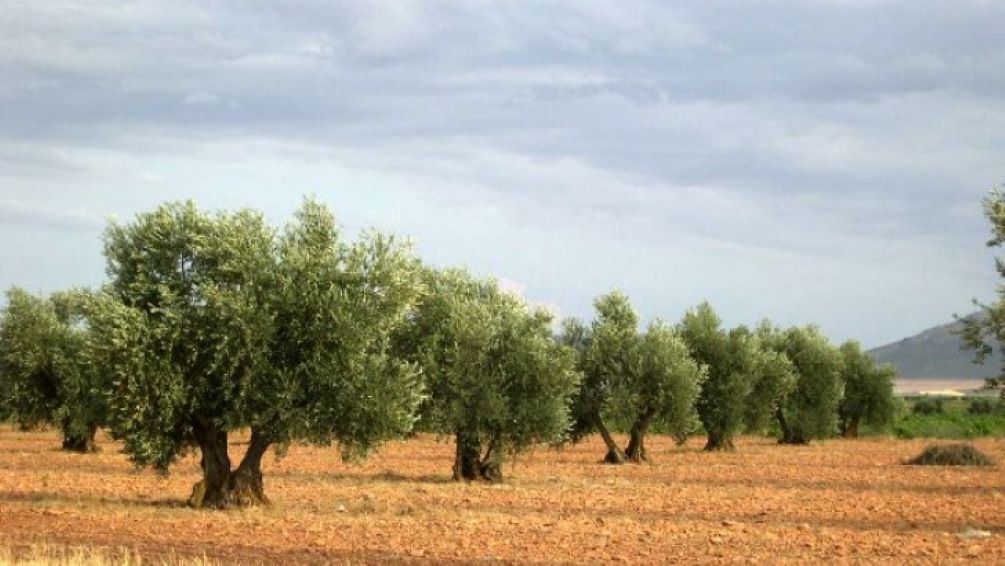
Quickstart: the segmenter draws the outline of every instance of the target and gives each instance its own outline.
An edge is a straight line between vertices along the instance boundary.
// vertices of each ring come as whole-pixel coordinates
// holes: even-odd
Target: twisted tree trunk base
[[[709,435],[703,451],[710,452],[720,451],[723,452],[734,452],[736,449],[733,439],[719,435]]]
[[[859,437],[859,421],[853,420],[846,424],[842,424],[841,437],[848,439],[855,439]]]
[[[645,445],[645,437],[656,413],[654,409],[649,408],[641,414],[631,428],[629,444],[626,448],[625,453],[629,462],[639,464],[649,461]]]
[[[783,409],[780,407],[776,409],[776,417],[781,429],[781,436],[778,441],[778,444],[785,445],[804,445],[809,443],[809,440],[805,437],[787,422]]]
[[[88,429],[85,434],[79,435],[65,434],[62,443],[62,449],[68,451],[80,453],[88,453],[97,452],[98,450],[95,440],[97,429],[97,425],[89,425]]]
[[[267,504],[268,500],[264,493],[264,484],[261,469],[261,460],[271,443],[257,431],[253,430],[248,450],[237,469],[232,471],[228,450],[227,432],[204,426],[195,426],[194,430],[202,455],[201,465],[203,472],[203,479],[195,484],[188,502],[189,506],[201,509],[225,509],[229,507],[248,507]]]
[[[595,416],[594,419],[596,428],[599,432],[607,448],[607,452],[603,461],[607,464],[620,465],[625,463],[627,459],[625,454],[616,443],[603,421],[599,416]]]
[[[492,442],[483,456],[481,452],[481,443],[476,434],[457,432],[456,437],[456,453],[453,468],[453,480],[458,481],[482,481],[492,483],[502,482],[504,478],[499,457],[494,453],[495,446]]]

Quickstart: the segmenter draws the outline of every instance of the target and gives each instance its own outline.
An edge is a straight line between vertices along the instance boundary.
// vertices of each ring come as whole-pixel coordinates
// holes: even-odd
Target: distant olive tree
[[[0,402],[8,419],[25,430],[44,424],[56,424],[63,434],[63,449],[80,452],[89,452],[96,449],[95,438],[96,429],[104,423],[106,412],[101,372],[85,362],[88,327],[84,319],[86,292],[78,291],[57,293],[48,298],[35,296],[22,289],[15,287],[7,291],[7,305],[0,319]]]
[[[975,300],[974,303],[981,309],[981,315],[961,319],[963,326],[960,333],[962,340],[962,347],[975,351],[974,363],[982,364],[997,351],[997,356],[1002,364],[997,377],[987,379],[986,386],[990,389],[1000,389],[1002,399],[1005,400],[1005,357],[1000,349],[1005,340],[1005,285],[999,285],[997,289],[997,299],[990,304],[983,304]],[[1000,189],[993,189],[983,201],[984,214],[991,225],[991,237],[985,245],[992,248],[999,248],[1005,245],[1005,196]],[[999,276],[1005,277],[1005,260],[996,257],[996,268]]]
[[[607,449],[604,462],[618,464],[628,461],[638,463],[648,459],[644,438],[655,423],[676,436],[686,435],[694,419],[694,401],[701,382],[705,378],[704,369],[691,358],[686,345],[672,327],[660,321],[654,321],[643,334],[639,332],[639,318],[626,295],[618,291],[614,291],[595,300],[596,317],[589,329],[575,320],[566,321],[560,340],[571,346],[578,352],[579,366],[584,377],[573,403],[574,424],[573,439],[577,440],[594,432],[599,432]],[[631,416],[630,441],[624,451],[616,442],[605,423],[605,416],[611,413]]]
[[[763,433],[774,418],[782,402],[794,388],[797,380],[796,369],[786,354],[772,347],[772,340],[781,333],[766,319],[754,331],[757,343],[753,364],[756,377],[746,405],[745,418],[746,430],[751,433]]]
[[[530,307],[519,297],[501,290],[494,280],[480,280],[461,270],[429,270],[425,271],[426,294],[398,335],[396,348],[400,355],[421,367],[428,394],[421,410],[423,429],[454,437],[456,449],[453,471],[454,480],[502,481],[502,457],[524,450],[534,444],[559,442],[568,434],[570,426],[568,404],[579,382],[572,350],[556,342],[551,333],[552,315],[543,309]]]
[[[893,386],[896,373],[892,365],[878,365],[875,360],[863,351],[859,343],[850,341],[843,344],[840,349],[842,357],[841,378],[843,385],[843,396],[838,406],[838,422],[841,435],[847,438],[857,438],[862,423],[879,428],[889,426],[893,421],[896,410]]]
[[[826,337],[814,326],[789,328],[774,345],[792,361],[796,377],[795,385],[780,403],[776,411],[776,416],[781,432],[780,444],[805,444],[814,439],[826,438],[832,436],[835,426],[836,412],[842,396],[841,370],[842,358],[840,352],[830,344]]]
[[[694,359],[708,367],[708,377],[702,384],[697,403],[697,412],[707,434],[706,451],[735,450],[734,437],[746,427],[760,424],[764,419],[764,413],[770,406],[770,399],[783,385],[787,370],[781,360],[762,351],[759,338],[743,326],[727,331],[722,328],[721,320],[709,304],[705,302],[686,312],[679,325],[680,331]]]
[[[595,432],[601,435],[607,450],[604,461],[613,464],[621,464],[628,461],[624,451],[617,443],[604,420],[615,409],[620,393],[624,392],[634,370],[632,366],[636,351],[639,319],[627,296],[619,291],[613,291],[594,300],[596,317],[588,328],[577,321],[567,321],[560,340],[574,347],[578,354],[578,366],[583,376],[581,384],[573,399],[572,408],[574,419],[572,439],[577,441]]]
[[[590,355],[593,340],[592,329],[577,318],[569,318],[562,321],[561,330],[556,340],[574,352],[576,368],[580,375],[580,384],[572,398],[570,408],[571,418],[570,441],[577,442],[595,432],[600,434],[608,451],[606,459],[609,463],[624,463],[625,455],[614,439],[604,420],[604,415],[608,412],[613,396],[613,384],[607,382],[607,375],[599,372]]]
[[[705,368],[697,363],[690,355],[687,345],[677,334],[673,327],[660,321],[654,321],[639,339],[636,354],[637,358],[628,377],[626,401],[629,411],[634,410],[635,418],[631,427],[629,442],[624,452],[630,462],[640,463],[649,459],[645,445],[645,438],[653,423],[658,423],[670,434],[678,437],[689,432],[695,413],[695,401],[702,383],[706,379]]]
[[[373,232],[354,243],[345,242],[327,208],[308,200],[281,236],[255,211],[204,213],[191,203],[171,203],[137,216],[133,223],[108,228],[105,249],[110,279],[105,295],[95,300],[90,314],[92,362],[110,372],[109,419],[113,434],[124,441],[125,451],[135,463],[165,470],[192,447],[200,451],[203,479],[192,489],[191,505],[216,508],[265,502],[260,461],[269,448],[303,440],[324,444],[338,441],[347,457],[362,454],[380,442],[410,431],[421,392],[416,369],[389,356],[390,336],[410,310],[420,290],[417,264],[406,246]],[[250,443],[236,470],[231,466],[228,437],[232,430],[251,427]]]

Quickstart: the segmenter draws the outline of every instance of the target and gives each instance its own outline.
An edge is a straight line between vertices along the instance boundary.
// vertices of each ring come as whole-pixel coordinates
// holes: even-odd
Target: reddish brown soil
[[[493,561],[585,563],[695,561],[964,561],[1005,562],[1005,475],[1000,467],[981,469],[920,468],[900,464],[923,449],[924,441],[865,440],[820,442],[806,447],[781,447],[766,439],[743,438],[734,454],[704,454],[699,439],[679,449],[667,438],[651,438],[652,465],[613,467],[598,463],[604,452],[598,439],[559,451],[540,449],[508,465],[505,485],[468,485],[449,482],[452,446],[428,437],[389,445],[361,465],[342,464],[335,449],[295,447],[280,461],[270,456],[265,463],[266,489],[273,503],[265,508],[220,512],[189,510],[183,504],[198,476],[196,456],[186,457],[167,478],[132,468],[115,444],[102,437],[103,452],[93,456],[62,453],[54,433],[19,433],[0,427],[0,546],[19,547],[36,544],[135,548],[143,556],[201,555],[227,562],[388,562],[461,563]],[[978,447],[1005,463],[1005,440],[981,440]],[[969,526],[994,533],[987,539],[962,539],[956,535]],[[238,441],[231,451],[239,453],[245,447]]]

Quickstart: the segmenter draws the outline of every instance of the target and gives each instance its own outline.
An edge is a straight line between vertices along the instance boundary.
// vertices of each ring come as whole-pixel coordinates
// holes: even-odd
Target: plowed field
[[[901,461],[920,452],[926,442],[885,440],[827,441],[804,447],[778,447],[770,439],[743,438],[734,454],[704,454],[699,440],[677,448],[669,438],[651,438],[652,465],[611,467],[598,463],[604,452],[598,439],[561,450],[540,449],[507,464],[505,485],[465,485],[449,481],[453,446],[428,436],[389,445],[362,464],[342,464],[336,450],[294,446],[283,460],[269,456],[265,462],[266,490],[273,503],[265,508],[220,512],[190,510],[183,505],[198,474],[196,455],[188,456],[166,477],[132,467],[113,442],[101,437],[102,452],[91,456],[61,453],[56,433],[19,433],[0,427],[0,546],[14,549],[37,545],[132,548],[145,557],[204,556],[223,562],[468,563],[472,562],[565,563],[732,561],[840,561],[939,562],[971,560],[1005,563],[1005,475],[1001,467],[974,469],[902,466]],[[1000,462],[1005,461],[1005,440],[980,440],[977,445]],[[990,538],[961,538],[958,533],[969,527],[993,533]],[[232,445],[232,459],[245,449],[240,437]]]

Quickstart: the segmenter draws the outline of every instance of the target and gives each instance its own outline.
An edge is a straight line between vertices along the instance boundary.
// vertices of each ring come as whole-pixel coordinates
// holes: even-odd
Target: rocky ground
[[[183,505],[198,474],[196,455],[185,458],[168,477],[132,467],[114,443],[102,437],[103,452],[91,455],[61,453],[55,432],[21,433],[0,427],[0,547],[12,552],[35,545],[131,549],[143,557],[206,557],[219,562],[264,563],[459,563],[503,561],[509,563],[579,563],[697,561],[801,562],[808,561],[1005,562],[1005,475],[1001,466],[983,469],[917,468],[901,462],[921,451],[926,442],[891,440],[827,441],[804,447],[780,447],[769,439],[743,438],[734,454],[704,454],[699,439],[679,448],[668,438],[651,438],[651,465],[614,467],[599,463],[604,451],[598,439],[561,450],[540,449],[506,465],[507,482],[500,485],[465,485],[449,481],[453,447],[429,436],[390,445],[362,464],[342,464],[335,449],[294,447],[279,461],[270,455],[265,463],[266,490],[273,503],[265,508],[220,512],[190,510]],[[978,447],[1005,463],[1005,439],[978,440]],[[245,448],[239,438],[231,449],[237,455]]]

